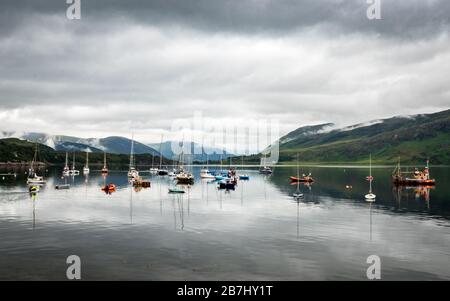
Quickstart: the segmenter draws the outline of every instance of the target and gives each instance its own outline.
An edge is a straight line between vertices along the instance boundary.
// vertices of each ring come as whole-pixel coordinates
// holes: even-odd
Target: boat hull
[[[293,182],[299,182],[310,183],[314,182],[314,179],[310,177],[292,177],[294,176],[290,177],[290,180]]]
[[[434,186],[435,184],[435,179],[422,179],[404,178],[394,177],[393,176],[392,181],[394,185],[403,186]]]

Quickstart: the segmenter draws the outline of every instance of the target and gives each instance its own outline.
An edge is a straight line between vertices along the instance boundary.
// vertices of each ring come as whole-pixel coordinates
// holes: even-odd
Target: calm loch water
[[[437,181],[435,189],[393,188],[389,180],[392,168],[374,168],[376,203],[368,204],[363,197],[369,188],[365,178],[368,169],[343,167],[331,168],[301,168],[305,172],[311,170],[317,181],[311,186],[300,186],[305,198],[296,203],[291,196],[297,188],[289,183],[289,176],[297,174],[294,167],[277,168],[272,176],[259,175],[256,170],[248,170],[251,180],[239,183],[235,191],[218,191],[215,184],[198,179],[185,195],[172,195],[167,192],[173,182],[169,178],[144,175],[152,181],[152,187],[136,191],[127,184],[126,172],[113,172],[105,179],[95,171],[87,178],[80,176],[63,180],[60,176],[60,170],[50,170],[46,187],[34,198],[27,193],[23,171],[16,177],[0,177],[0,280],[66,280],[66,257],[73,254],[80,256],[82,263],[82,278],[86,280],[366,280],[367,257],[373,254],[381,258],[382,280],[450,280],[450,168],[434,168],[430,171]],[[109,196],[100,190],[104,182],[119,185],[118,190]],[[72,185],[71,190],[55,190],[54,185],[66,182]],[[200,169],[193,169],[197,177]]]

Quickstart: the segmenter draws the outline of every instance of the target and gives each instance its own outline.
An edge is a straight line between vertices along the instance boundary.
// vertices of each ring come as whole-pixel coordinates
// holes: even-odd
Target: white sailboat
[[[300,192],[300,181],[297,181],[297,187],[296,191],[293,195],[293,196],[296,200],[304,197],[304,194]],[[299,178],[299,154],[297,154],[297,178]]]
[[[68,176],[70,173],[70,169],[68,165],[68,152],[66,152],[66,156],[65,165],[63,171],[63,176]]]
[[[31,164],[28,175],[27,182],[28,185],[42,185],[46,183],[43,176],[38,176],[34,168],[34,165],[37,161],[38,148],[38,144],[36,143],[35,149],[35,153],[32,161]],[[40,190],[39,189],[38,187],[30,187],[30,192],[33,188],[36,192]]]
[[[106,163],[106,152],[104,152],[104,163],[103,167],[101,171],[102,174],[108,174],[109,171],[108,170]]]
[[[160,158],[160,162],[158,171],[158,175],[163,176],[168,175],[169,172],[168,172],[167,168],[163,168],[162,163],[163,163],[162,160],[163,158],[162,151],[163,135],[161,135],[161,139],[159,151]]]
[[[69,172],[69,174],[73,176],[78,175],[80,174],[79,170],[76,170],[75,163],[75,153],[73,153],[73,161],[72,168]]]
[[[179,167],[180,173],[176,175],[177,183],[179,184],[194,184],[194,177],[192,173],[185,171],[183,167],[184,157],[184,151],[183,153],[184,147],[184,139],[183,137],[182,146],[182,151],[180,157],[180,165],[181,163],[180,169]]]
[[[90,173],[89,162],[89,158],[88,154],[90,153],[86,152],[86,164],[83,169],[83,173],[84,175],[88,175]]]
[[[128,175],[128,177],[133,179],[139,177],[139,173],[136,169],[135,167],[134,150],[134,135],[132,135],[131,143],[130,160]]]
[[[374,202],[376,198],[376,196],[372,191],[372,183],[373,179],[372,174],[371,155],[370,156],[370,169],[369,167],[370,172],[369,177],[368,175],[367,179],[369,182],[369,193],[365,195],[365,197],[366,201],[370,202]]]
[[[149,171],[150,173],[154,175],[158,173],[158,168],[154,167],[154,160],[155,154],[153,151],[152,156],[152,162],[151,167]]]
[[[258,171],[262,174],[272,174],[273,171],[271,167],[267,166],[267,161],[266,156],[264,153],[263,156],[261,159],[260,167],[260,171]]]
[[[209,170],[209,162],[208,153],[206,156],[207,160],[206,160],[207,165],[200,171],[200,177],[203,179],[208,179],[215,178],[215,177]]]

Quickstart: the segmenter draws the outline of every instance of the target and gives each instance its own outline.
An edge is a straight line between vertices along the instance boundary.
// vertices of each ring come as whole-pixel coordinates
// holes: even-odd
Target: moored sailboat
[[[261,159],[260,170],[258,171],[262,174],[272,174],[273,172],[272,168],[267,165],[267,160],[265,155],[263,155],[263,157]]]
[[[366,201],[370,202],[374,202],[376,198],[376,196],[372,191],[372,180],[373,182],[372,169],[371,156],[370,154],[370,159],[369,176],[366,178],[369,182],[369,193],[365,195],[365,197]]]
[[[88,154],[90,153],[86,152],[86,163],[83,169],[83,173],[84,175],[88,175],[90,173],[89,164],[89,156]]]
[[[104,152],[104,164],[102,169],[101,172],[103,175],[108,174],[109,171],[107,167],[106,160],[106,152]]]
[[[130,157],[130,161],[128,174],[128,178],[134,179],[139,177],[139,173],[135,167],[134,148],[134,135],[132,135],[131,144]]]
[[[164,176],[168,175],[169,171],[168,172],[167,168],[163,168],[162,164],[163,162],[162,147],[163,139],[163,135],[161,135],[161,139],[159,151],[160,160],[159,169],[158,168],[157,172],[159,176]]]
[[[70,173],[70,169],[68,165],[68,152],[66,152],[65,167],[64,165],[63,172],[63,176],[68,176]]]
[[[210,172],[209,167],[209,162],[208,153],[206,156],[206,160],[207,162],[206,167],[203,168],[200,172],[200,177],[203,179],[212,179],[216,177]]]
[[[46,183],[46,182],[43,176],[41,176],[37,175],[37,173],[34,167],[35,163],[36,165],[38,154],[38,145],[36,142],[35,149],[35,153],[32,161],[31,162],[30,168],[28,173],[27,184],[33,186],[38,185],[42,185]],[[38,189],[37,189],[36,192],[40,190]]]
[[[80,171],[79,173],[79,170],[76,170],[75,159],[75,151],[73,154],[73,158],[72,169],[69,170],[69,174],[73,176],[78,175],[79,175]]]
[[[182,147],[182,151],[180,155],[180,165],[179,170],[180,172],[176,175],[176,179],[178,184],[194,184],[194,178],[193,174],[184,170],[183,163],[184,159],[184,155],[183,148],[184,140],[183,138]]]

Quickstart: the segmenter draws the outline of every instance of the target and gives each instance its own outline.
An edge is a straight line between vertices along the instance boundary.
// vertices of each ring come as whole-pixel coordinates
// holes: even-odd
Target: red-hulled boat
[[[429,168],[429,161],[427,160],[426,168],[422,171],[418,170],[420,169],[415,168],[414,172],[405,172],[401,171],[400,160],[398,164],[392,175],[392,181],[394,185],[422,186],[426,185],[429,186],[434,186],[436,181],[430,177]]]
[[[311,175],[307,175],[309,176],[305,176],[299,177],[291,176],[290,179],[292,182],[305,182],[310,183],[314,182],[314,180]]]

